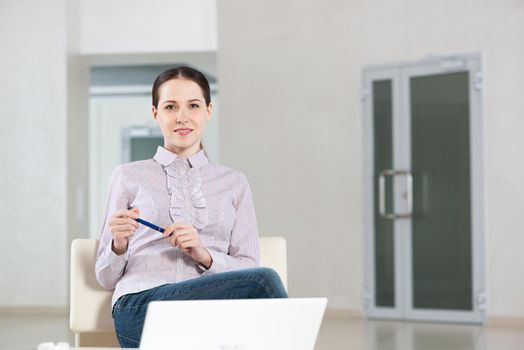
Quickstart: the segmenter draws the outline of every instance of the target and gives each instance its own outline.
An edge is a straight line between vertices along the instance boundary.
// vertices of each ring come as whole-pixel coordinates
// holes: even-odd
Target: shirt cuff
[[[199,268],[203,271],[202,275],[215,274],[215,273],[224,272],[225,270],[225,265],[222,253],[215,252],[214,250],[208,249],[207,249],[212,259],[212,263],[209,269],[207,269],[202,265],[201,264],[197,264]]]
[[[107,264],[114,270],[117,271],[121,271],[125,266],[129,258],[129,249],[124,253],[121,255],[117,255],[112,249],[112,242],[111,240],[109,248],[107,249],[106,260]]]

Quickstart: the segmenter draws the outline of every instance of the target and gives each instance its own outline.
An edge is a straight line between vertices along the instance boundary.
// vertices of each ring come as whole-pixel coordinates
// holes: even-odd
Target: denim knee
[[[269,296],[272,298],[287,298],[288,296],[278,273],[274,269],[264,267],[249,269],[249,273],[254,275],[260,284],[264,286],[268,292]]]
[[[140,346],[140,342],[139,340],[131,339],[127,337],[122,335],[118,332],[115,332],[116,334],[117,339],[121,348],[137,348]]]

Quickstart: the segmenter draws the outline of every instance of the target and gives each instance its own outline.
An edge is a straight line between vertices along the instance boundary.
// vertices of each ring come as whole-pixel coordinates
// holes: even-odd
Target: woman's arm
[[[223,253],[210,246],[206,248],[212,259],[211,267],[203,272],[203,274],[209,274],[234,270],[257,267],[259,266],[259,242],[257,224],[254,204],[250,187],[246,177],[241,173],[239,173],[240,192],[236,202],[236,218],[231,232],[229,250],[228,254]]]
[[[109,290],[115,289],[116,284],[123,274],[128,258],[128,254],[127,250],[123,253],[117,249],[113,245],[113,235],[111,231],[110,224],[111,215],[120,210],[127,210],[129,205],[129,191],[125,185],[124,176],[124,171],[123,166],[119,166],[113,172],[109,186],[108,191],[102,233],[96,261],[95,271],[97,280],[101,286]],[[118,255],[114,252],[116,251],[123,254]]]

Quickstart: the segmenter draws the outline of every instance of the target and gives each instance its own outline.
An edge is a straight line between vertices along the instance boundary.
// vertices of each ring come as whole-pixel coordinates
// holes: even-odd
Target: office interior
[[[520,1],[310,0],[299,1],[181,0],[126,1],[120,0],[1,0],[0,4],[1,94],[1,227],[0,349],[34,349],[42,341],[74,341],[68,327],[70,242],[78,238],[99,238],[109,176],[116,165],[152,156],[162,137],[151,115],[150,89],[155,76],[169,66],[188,65],[203,71],[211,82],[214,114],[203,139],[210,160],[239,170],[247,176],[253,192],[260,236],[283,236],[287,243],[289,297],[328,297],[328,306],[315,349],[524,349],[524,264],[522,224],[524,189],[524,129],[521,63],[524,59],[524,3]]]

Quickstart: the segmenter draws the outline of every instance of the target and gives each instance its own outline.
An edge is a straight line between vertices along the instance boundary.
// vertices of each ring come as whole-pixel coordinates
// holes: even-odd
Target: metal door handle
[[[406,170],[399,170],[389,169],[381,172],[378,179],[379,183],[379,213],[383,218],[392,220],[400,218],[408,218],[412,216],[413,212],[413,178],[411,172]],[[404,213],[386,213],[385,194],[385,176],[397,176],[402,174],[406,179],[406,193],[407,211]]]

